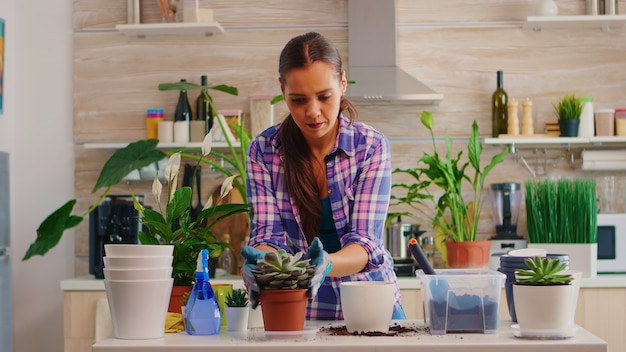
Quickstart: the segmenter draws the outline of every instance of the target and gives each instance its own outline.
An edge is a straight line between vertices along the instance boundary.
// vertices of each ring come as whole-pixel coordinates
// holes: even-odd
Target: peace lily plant
[[[245,177],[246,149],[252,138],[242,125],[232,125],[240,143],[239,153],[225,131],[228,126],[218,118],[219,127],[225,136],[230,155],[212,150],[212,133],[208,134],[202,144],[201,155],[189,149],[163,151],[158,149],[158,140],[154,139],[136,141],[116,151],[105,164],[92,191],[104,190],[96,202],[80,215],[73,214],[77,200],[73,199],[65,203],[46,218],[39,226],[36,239],[30,246],[22,260],[27,260],[35,255],[43,255],[56,246],[66,230],[76,227],[107,198],[113,186],[117,185],[131,172],[153,164],[170,156],[166,173],[168,188],[166,207],[157,212],[144,207],[134,198],[136,208],[142,216],[142,223],[149,231],[139,234],[140,241],[145,244],[174,244],[173,276],[175,285],[190,285],[193,279],[196,266],[197,255],[202,248],[209,248],[211,258],[217,258],[230,244],[218,240],[211,231],[211,227],[219,220],[238,213],[245,213],[249,211],[248,204],[219,204],[233,186],[241,193],[242,198],[246,200]],[[218,201],[207,200],[197,219],[192,221],[190,215],[192,203],[192,188],[187,186],[177,189],[177,185],[180,163],[182,159],[195,161],[197,167],[202,162],[223,173],[228,178],[223,183]],[[160,90],[189,90],[200,89],[209,101],[210,107],[216,117],[216,111],[208,96],[207,89],[213,89],[237,95],[237,88],[224,85],[205,87],[193,83],[179,82],[158,85]],[[153,192],[160,205],[161,192],[157,175],[153,184]],[[209,155],[224,162],[219,162],[208,158]],[[175,222],[178,230],[172,229]]]
[[[405,196],[391,196],[399,204],[405,204],[431,219],[433,227],[438,233],[437,243],[441,243],[441,238],[455,242],[475,241],[478,230],[479,217],[484,196],[484,185],[486,177],[493,168],[504,160],[508,152],[508,147],[495,155],[485,167],[481,168],[482,145],[479,138],[477,122],[472,123],[472,132],[467,146],[468,160],[463,164],[461,160],[463,150],[453,157],[452,152],[452,142],[447,133],[443,136],[447,147],[446,155],[440,155],[437,150],[433,130],[434,121],[431,112],[425,111],[420,114],[421,123],[429,130],[433,145],[433,154],[424,153],[419,160],[419,167],[407,169],[395,169],[392,173],[404,173],[413,177],[415,182],[411,184],[395,184],[391,187],[406,191]],[[463,184],[470,186],[472,191],[470,197],[466,198],[463,193]],[[436,199],[431,190],[438,190],[442,192]],[[411,215],[407,211],[396,215]]]

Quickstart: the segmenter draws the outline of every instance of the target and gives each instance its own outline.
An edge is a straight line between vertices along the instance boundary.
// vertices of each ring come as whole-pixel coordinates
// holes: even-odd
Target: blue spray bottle
[[[203,249],[198,256],[197,264],[196,279],[186,305],[183,318],[186,332],[191,335],[209,335],[218,334],[221,326],[221,314],[219,306],[209,281],[208,266],[208,249]]]

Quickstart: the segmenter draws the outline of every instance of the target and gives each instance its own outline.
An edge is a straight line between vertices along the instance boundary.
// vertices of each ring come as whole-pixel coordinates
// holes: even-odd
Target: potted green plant
[[[569,253],[570,269],[582,271],[583,277],[595,277],[597,273],[597,211],[596,180],[591,178],[529,180],[525,184],[525,193],[526,215],[528,238],[528,247],[545,249],[550,253]]]
[[[247,329],[250,309],[248,304],[247,291],[242,288],[237,289],[233,289],[231,293],[226,298],[226,302],[225,312],[228,331],[246,331]]]
[[[195,273],[197,255],[200,249],[205,248],[209,249],[211,258],[218,258],[224,248],[230,248],[230,244],[217,239],[210,229],[215,223],[234,214],[246,213],[250,210],[248,204],[219,204],[233,184],[245,198],[245,152],[236,152],[233,141],[227,140],[231,156],[212,150],[211,133],[203,142],[200,155],[196,150],[183,149],[163,151],[158,148],[158,140],[153,139],[136,141],[116,151],[104,165],[93,189],[93,193],[104,189],[96,202],[80,215],[72,214],[77,199],[69,200],[46,218],[37,229],[37,237],[28,249],[22,260],[27,260],[34,255],[43,255],[56,246],[65,231],[78,225],[106,199],[113,186],[121,182],[131,172],[153,164],[170,156],[168,183],[169,188],[165,210],[159,212],[144,208],[135,198],[135,204],[142,213],[142,224],[150,229],[148,233],[139,234],[140,241],[145,244],[174,244],[173,275],[175,288],[184,287],[180,294],[173,295],[172,311],[180,312],[180,302],[182,293],[190,289]],[[197,166],[204,162],[226,174],[228,182],[224,183],[217,203],[206,203],[196,221],[192,221],[189,215],[192,204],[192,187],[176,188],[181,159],[195,161]],[[179,83],[173,86],[160,86],[160,90],[175,89],[201,89],[205,95],[207,88],[189,83]],[[241,148],[245,148],[250,140],[249,133],[241,126],[234,126],[240,138]],[[236,88],[221,85],[210,88],[237,94]],[[209,154],[223,160],[233,168],[228,167],[207,157]],[[175,223],[179,226],[179,230],[173,230],[171,225]],[[219,122],[222,131],[229,127]],[[158,176],[153,184],[157,186]],[[178,162],[173,164],[174,156]]]
[[[525,262],[529,269],[517,269],[515,282],[513,286],[513,299],[519,327],[518,334],[525,337],[547,337],[562,338],[571,336],[574,325],[574,316],[576,307],[579,285],[573,283],[574,277],[570,274],[565,272],[566,264],[555,258],[543,257],[525,258]]]
[[[580,122],[580,118],[583,108],[583,102],[572,93],[561,98],[557,104],[553,104],[554,109],[558,119],[561,137],[576,137],[578,134],[578,130]]]
[[[437,150],[433,130],[433,115],[425,110],[420,116],[421,123],[429,130],[433,146],[433,154],[424,153],[420,159],[418,167],[407,169],[394,169],[393,174],[406,174],[412,177],[415,182],[411,184],[393,184],[392,188],[404,191],[404,196],[392,195],[393,205],[408,205],[431,220],[433,228],[436,232],[435,240],[441,251],[447,258],[448,267],[484,267],[488,265],[490,241],[477,241],[479,217],[485,197],[484,186],[486,177],[493,168],[504,160],[508,152],[507,147],[492,158],[488,164],[481,168],[482,145],[479,136],[477,122],[473,122],[471,135],[467,147],[468,159],[465,163],[461,159],[463,150],[453,157],[452,150],[452,142],[447,133],[443,136],[447,147],[446,155],[440,155]],[[464,193],[464,185],[471,187],[471,195],[467,199]],[[464,263],[458,261],[465,258],[472,262]],[[398,212],[399,215],[412,215],[407,212]],[[478,254],[475,261],[472,253]]]
[[[303,259],[304,253],[300,252],[293,255],[281,249],[267,252],[263,259],[257,261],[258,269],[252,271],[259,285],[259,301],[261,305],[265,331],[296,331],[304,329],[304,325],[310,282],[315,272],[315,267],[311,264],[309,259]]]

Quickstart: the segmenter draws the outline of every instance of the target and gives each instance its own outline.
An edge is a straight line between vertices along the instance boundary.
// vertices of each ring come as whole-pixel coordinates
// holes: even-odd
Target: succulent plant
[[[275,290],[278,289],[307,289],[315,271],[314,265],[310,263],[310,259],[303,259],[304,253],[300,252],[293,255],[281,249],[275,252],[267,252],[262,260],[257,260],[258,270],[252,270],[261,289]]]
[[[547,286],[556,285],[566,285],[570,283],[572,279],[572,276],[568,274],[558,274],[566,268],[566,264],[562,263],[559,259],[546,257],[536,257],[532,258],[526,258],[525,261],[530,270],[520,269],[515,270],[516,278],[515,283],[521,285]]]
[[[248,304],[247,291],[244,289],[233,289],[226,297],[226,302],[225,302],[228,307],[246,307]]]

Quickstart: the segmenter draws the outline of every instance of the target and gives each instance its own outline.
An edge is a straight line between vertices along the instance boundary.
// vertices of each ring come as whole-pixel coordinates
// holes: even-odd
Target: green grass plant
[[[557,104],[553,104],[554,109],[559,119],[579,119],[582,112],[583,106],[582,101],[578,98],[572,92],[572,94],[564,96]]]
[[[597,214],[596,183],[595,179],[576,178],[578,179],[566,179],[535,181],[527,181],[525,185],[526,191],[526,204],[528,238],[530,243],[597,243]]]

